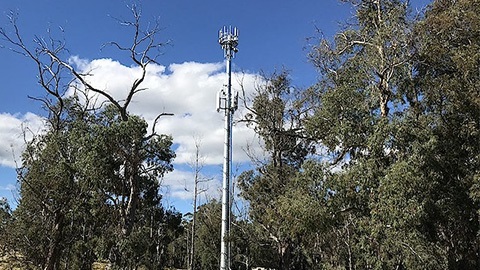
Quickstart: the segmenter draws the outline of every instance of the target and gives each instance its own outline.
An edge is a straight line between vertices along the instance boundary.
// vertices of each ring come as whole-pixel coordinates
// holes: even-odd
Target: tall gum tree
[[[303,127],[301,126],[302,108],[297,108],[293,98],[296,90],[292,86],[287,72],[283,71],[264,78],[262,84],[257,87],[250,104],[245,104],[248,111],[243,120],[253,129],[264,143],[264,149],[267,157],[252,157],[252,161],[255,162],[255,169],[241,174],[239,178],[239,186],[241,190],[241,196],[249,202],[249,215],[258,227],[260,245],[266,246],[262,256],[257,256],[256,262],[259,266],[272,267],[279,269],[302,269],[300,265],[303,261],[302,256],[299,251],[298,238],[291,236],[288,231],[288,224],[284,223],[284,213],[287,209],[280,206],[279,199],[286,194],[295,175],[302,165],[309,151],[309,142],[303,135]]]
[[[48,113],[46,131],[28,144],[19,173],[21,200],[13,215],[20,226],[18,231],[20,242],[16,247],[29,260],[45,269],[89,268],[93,259],[110,257],[111,261],[122,267],[135,268],[140,264],[158,267],[162,264],[162,243],[157,242],[168,239],[163,235],[150,235],[151,240],[143,250],[133,250],[129,247],[144,245],[148,239],[140,235],[148,229],[163,232],[169,216],[161,207],[158,179],[172,169],[171,161],[175,157],[171,148],[172,138],[157,133],[155,127],[160,117],[170,114],[161,112],[155,120],[151,132],[147,131],[147,123],[139,117],[130,114],[128,108],[137,93],[144,90],[141,85],[145,78],[147,66],[155,62],[163,43],[158,41],[159,27],[158,21],[146,30],[142,29],[140,9],[132,5],[133,20],[120,22],[133,30],[132,43],[126,46],[113,42],[108,44],[130,55],[130,59],[142,72],[128,87],[127,96],[119,99],[90,83],[89,76],[94,75],[94,71],[81,72],[68,61],[68,52],[63,41],[48,37],[35,37],[33,47],[25,43],[17,24],[16,14],[10,15],[12,31],[1,28],[0,33],[12,50],[31,60],[37,68],[38,83],[45,92],[43,96],[35,99],[41,102]],[[101,239],[107,245],[106,250],[98,252],[85,261],[83,266],[70,266],[68,256],[76,256],[72,250],[89,237],[100,239],[99,232],[115,239]],[[100,96],[107,101],[99,105],[92,101],[92,93]],[[87,228],[92,228],[91,234],[85,234]],[[102,214],[116,219],[101,218]],[[148,258],[148,263],[138,258]],[[73,88],[73,96],[68,95]],[[33,224],[29,229],[25,224]]]
[[[321,77],[310,98],[317,105],[306,124],[307,132],[326,148],[332,171],[325,179],[322,173],[317,176],[324,181],[328,194],[327,207],[333,221],[331,231],[349,241],[333,241],[326,244],[326,250],[335,250],[324,258],[333,267],[340,266],[350,269],[478,269],[478,239],[478,169],[479,143],[478,132],[479,122],[478,81],[479,75],[478,46],[479,1],[434,1],[422,19],[415,19],[408,14],[408,1],[369,1],[343,1],[353,3],[356,13],[354,23],[336,35],[333,44],[323,39],[313,48],[312,61],[319,69]]]
[[[431,183],[435,183],[437,188],[431,190],[428,194],[432,202],[429,209],[430,226],[427,231],[430,239],[441,246],[449,269],[477,269],[480,264],[478,259],[479,245],[478,232],[480,228],[478,219],[480,151],[480,30],[480,1],[460,1],[439,0],[433,2],[424,19],[416,28],[419,33],[416,82],[416,86],[422,95],[422,113],[428,116],[428,127],[432,133],[432,141],[430,151],[426,153],[426,159],[423,165],[423,169],[430,172],[429,179]]]
[[[324,178],[325,172],[320,173],[331,220],[331,232],[346,241],[333,241],[323,248],[336,250],[331,256],[323,258],[333,266],[340,265],[348,269],[399,269],[424,265],[424,258],[418,255],[424,243],[414,236],[407,238],[403,233],[412,225],[403,219],[398,225],[388,218],[390,212],[400,213],[404,198],[389,201],[383,190],[395,190],[395,186],[399,187],[398,169],[394,167],[401,155],[399,140],[405,135],[398,130],[409,130],[404,124],[416,99],[407,86],[411,85],[414,72],[412,60],[415,52],[413,29],[415,18],[411,13],[408,1],[392,0],[364,0],[360,1],[343,1],[351,4],[356,15],[334,38],[333,43],[323,38],[311,49],[310,60],[319,69],[320,81],[310,92],[311,102],[316,105],[305,123],[307,133],[324,148],[323,159],[330,163],[331,172]],[[391,181],[394,174],[396,181]]]

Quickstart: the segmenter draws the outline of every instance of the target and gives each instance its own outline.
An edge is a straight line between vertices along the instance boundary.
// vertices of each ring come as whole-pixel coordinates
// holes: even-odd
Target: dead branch
[[[154,121],[152,127],[152,135],[157,133],[155,132],[157,131],[155,131],[157,123],[160,118],[164,116],[174,116],[174,114],[172,113],[162,113],[158,115],[157,116]]]

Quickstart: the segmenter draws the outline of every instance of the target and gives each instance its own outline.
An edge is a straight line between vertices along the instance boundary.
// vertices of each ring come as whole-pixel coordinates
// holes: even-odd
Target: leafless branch
[[[157,116],[154,120],[153,124],[152,125],[152,135],[157,133],[156,132],[155,130],[156,128],[156,126],[160,118],[164,116],[174,116],[174,114],[172,113],[162,113],[158,115]]]

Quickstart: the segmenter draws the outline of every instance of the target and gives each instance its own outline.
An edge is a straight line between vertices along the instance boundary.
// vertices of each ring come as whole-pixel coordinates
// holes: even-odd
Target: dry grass
[[[29,268],[25,267],[22,263],[15,259],[7,256],[3,256],[5,257],[0,257],[0,270],[25,270]],[[91,270],[105,270],[107,269],[108,263],[102,262],[95,262],[92,266]]]
[[[102,262],[95,262],[92,266],[92,270],[104,270],[108,269],[107,266],[108,268],[108,263]]]
[[[4,249],[2,253],[3,255],[0,255],[0,270],[24,270],[29,268],[21,261],[22,256],[18,254],[8,253],[3,253],[3,252],[5,252]]]
[[[5,257],[0,257],[0,270],[22,270],[27,269],[24,265],[17,260],[14,259],[8,256],[3,256]]]

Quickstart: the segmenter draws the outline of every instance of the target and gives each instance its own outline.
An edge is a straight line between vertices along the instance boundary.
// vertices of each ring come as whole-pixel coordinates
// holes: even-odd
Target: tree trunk
[[[389,84],[388,82],[385,74],[382,74],[380,81],[378,86],[380,94],[380,106],[381,116],[383,117],[387,117],[389,113],[388,102],[390,101],[390,97],[391,93],[389,88]]]
[[[138,160],[139,156],[138,146],[135,142],[132,147],[131,156],[130,158],[127,157],[126,167],[124,175],[126,180],[128,180],[128,184],[130,187],[128,198],[127,208],[125,210],[123,219],[123,225],[122,232],[123,236],[129,236],[133,228],[135,221],[136,211],[138,204],[140,193],[138,174],[138,168],[142,162]]]
[[[196,214],[198,186],[198,183],[197,174],[195,178],[194,193],[193,211],[192,222],[191,242],[190,257],[190,259],[188,267],[189,270],[193,270],[194,269],[195,253],[195,243],[196,223]]]
[[[289,242],[287,241],[280,241],[279,243],[278,250],[279,248],[280,262],[279,269],[282,270],[286,270],[290,269],[291,259],[291,246]]]
[[[50,242],[48,253],[44,270],[54,270],[58,269],[58,267],[60,256],[60,250],[59,245],[62,239],[62,233],[64,225],[63,223],[64,217],[62,213],[58,209],[54,214],[54,225],[53,229],[52,238]]]
[[[124,218],[122,232],[124,236],[129,236],[133,228],[136,211],[137,206],[138,202],[139,191],[138,184],[135,178],[135,174],[132,174],[129,181],[130,187],[128,202]]]

